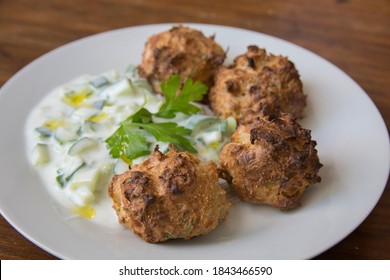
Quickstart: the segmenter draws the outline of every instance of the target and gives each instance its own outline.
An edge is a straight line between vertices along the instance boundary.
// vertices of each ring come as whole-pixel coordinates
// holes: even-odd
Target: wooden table
[[[390,126],[390,0],[326,0],[314,1],[306,0],[288,1],[266,0],[193,0],[185,1],[163,0],[98,0],[94,1],[74,0],[1,0],[0,5],[0,85],[4,84],[8,79],[24,66],[41,55],[68,42],[90,35],[118,28],[154,23],[179,22],[207,23],[240,27],[272,35],[290,41],[314,52],[335,64],[360,84],[374,102],[385,120],[388,130]],[[390,192],[389,182],[378,204],[366,220],[351,234],[338,244],[317,257],[317,259],[390,259]],[[0,259],[54,259],[55,257],[35,246],[16,231],[0,216]]]

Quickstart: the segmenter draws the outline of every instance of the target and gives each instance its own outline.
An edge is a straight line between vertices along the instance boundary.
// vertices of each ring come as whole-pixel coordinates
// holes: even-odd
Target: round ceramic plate
[[[288,42],[260,33],[235,28],[213,25],[187,24],[209,36],[215,34],[215,40],[228,50],[227,64],[237,55],[245,52],[247,46],[253,44],[266,48],[269,53],[286,56],[293,61],[300,72],[308,102],[302,126],[312,130],[312,136],[318,143],[317,147],[321,161],[324,165],[320,172],[322,182],[308,189],[302,200],[302,207],[293,211],[281,212],[270,207],[238,203],[231,208],[226,221],[210,234],[187,240],[176,240],[158,244],[148,244],[127,230],[114,231],[81,218],[68,220],[63,218],[56,203],[48,193],[37,175],[30,167],[26,157],[24,130],[27,116],[33,107],[52,89],[83,74],[97,74],[113,68],[123,72],[129,64],[139,64],[145,41],[153,34],[170,29],[173,24],[162,24],[127,28],[103,33],[76,41],[47,53],[22,69],[3,86],[0,93],[0,177],[2,181],[0,191],[0,207],[2,215],[22,234],[37,245],[60,258],[71,259],[304,259],[311,258],[336,244],[354,230],[367,216],[376,204],[384,189],[389,172],[389,140],[385,125],[377,109],[364,91],[350,78],[335,66],[315,54]]]

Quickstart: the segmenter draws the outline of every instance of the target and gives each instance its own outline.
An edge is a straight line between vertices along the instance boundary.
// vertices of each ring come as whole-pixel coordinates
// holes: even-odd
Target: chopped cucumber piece
[[[223,137],[222,138],[222,133],[219,131],[212,131],[208,132],[204,132],[199,134],[197,139],[199,140],[206,145],[209,145],[214,143],[218,143],[222,141]]]
[[[72,181],[69,187],[69,191],[73,191],[80,187],[81,186],[88,186],[91,192],[94,192],[99,181],[100,171],[98,168],[84,168],[75,174],[75,175],[72,179]]]
[[[130,80],[126,79],[123,79],[107,87],[102,91],[101,90],[100,95],[104,98],[115,98],[118,96],[134,93],[134,90]]]
[[[137,67],[134,65],[129,65],[125,72],[128,75],[134,77],[137,75]]]
[[[152,92],[153,90],[150,84],[145,80],[134,80],[136,81],[132,81],[134,85],[135,88],[139,89],[143,89],[149,92]]]
[[[109,71],[108,71],[104,73],[103,72],[103,76],[107,78],[111,84],[112,83],[113,83],[117,81],[121,78],[121,75],[115,70],[111,70]]]
[[[206,131],[211,131],[218,130],[218,126],[220,122],[219,118],[209,116],[201,115],[194,115],[189,118],[189,119],[185,127],[191,129],[192,131],[192,135],[195,136],[202,133]]]
[[[225,118],[223,121],[222,119],[219,125],[219,129],[223,134],[226,133],[227,129],[227,121]]]
[[[185,125],[186,128],[193,130],[196,126],[200,125],[204,122],[208,121],[209,123],[213,122],[217,120],[215,117],[203,115],[193,115],[189,117],[186,124]]]
[[[83,182],[77,181],[79,182],[74,182],[71,184],[69,189],[73,189],[69,192],[69,196],[70,198],[76,205],[81,206],[92,203],[95,199],[95,194],[94,194],[92,189],[93,187],[91,186],[92,182],[86,181],[81,181]]]
[[[93,105],[95,108],[100,110],[101,109],[106,105],[106,101],[104,100],[99,100],[94,102],[93,101]]]
[[[62,168],[56,171],[59,175],[56,178],[56,180],[62,189],[69,181],[70,181],[77,171],[78,171],[87,164],[81,161],[81,159],[77,158],[78,159],[74,160],[68,168]]]
[[[229,134],[231,134],[235,131],[237,127],[237,123],[234,117],[231,116],[226,119],[227,124],[226,131]]]
[[[110,125],[113,121],[112,125],[117,124],[125,120],[128,116],[133,114],[137,112],[138,111],[140,107],[136,104],[135,103],[131,103],[126,105],[107,106],[103,107],[102,111],[100,111],[108,116],[110,116],[103,120]]]
[[[162,105],[163,103],[163,99],[158,95],[151,93],[151,91],[149,92],[145,92],[144,90],[143,95],[143,102],[142,106],[146,109],[152,113],[157,113]]]
[[[83,134],[92,133],[97,131],[101,125],[93,121],[87,120],[83,123],[82,130],[82,132]]]
[[[84,168],[75,174],[69,186],[66,190],[70,196],[74,198],[73,200],[76,204],[80,205],[84,205],[93,202],[94,197],[96,192],[101,190],[108,182],[111,177],[112,173],[112,164],[103,164],[98,167]]]
[[[49,150],[47,145],[45,144],[38,143],[34,148],[32,152],[32,164],[35,166],[37,166],[45,164],[49,162],[50,160]]]
[[[84,137],[72,144],[68,151],[68,154],[74,156],[93,148],[97,147],[98,145],[98,141],[95,140],[88,137]]]
[[[50,137],[52,135],[53,131],[47,127],[43,126],[39,127],[38,126],[35,130],[39,133],[41,137]]]
[[[106,77],[102,76],[100,77],[99,77],[91,81],[90,83],[93,87],[98,88],[108,85],[110,83]]]
[[[58,127],[54,134],[54,138],[61,144],[64,144],[68,142],[77,140],[80,134],[81,125],[77,124],[71,123],[66,124],[66,125]]]

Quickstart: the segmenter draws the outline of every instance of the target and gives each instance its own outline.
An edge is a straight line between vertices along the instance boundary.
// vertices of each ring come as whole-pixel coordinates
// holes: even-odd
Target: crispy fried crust
[[[114,176],[109,189],[109,194],[113,201],[113,207],[116,211],[120,223],[148,242],[154,243],[176,238],[188,239],[192,237],[208,233],[214,229],[226,217],[230,204],[227,200],[225,192],[218,183],[217,166],[212,162],[202,162],[195,156],[187,152],[178,152],[172,149],[165,155],[157,150],[144,162],[135,166],[129,171],[123,174]]]
[[[161,92],[160,86],[160,82],[166,80],[172,75],[179,74],[183,83],[187,78],[191,78],[196,81],[200,81],[209,86],[211,85],[213,76],[215,72],[224,62],[226,55],[221,46],[214,41],[214,36],[208,38],[204,36],[202,32],[187,27],[177,26],[168,31],[157,34],[149,38],[145,45],[141,65],[137,68],[140,76],[147,78],[156,92]]]
[[[254,203],[271,205],[282,210],[292,209],[300,205],[299,200],[306,188],[315,183],[320,182],[320,178],[317,174],[322,165],[319,161],[316,148],[316,142],[311,140],[311,134],[309,130],[301,128],[289,115],[284,115],[279,118],[271,120],[261,117],[240,124],[236,131],[232,136],[231,143],[225,145],[220,155],[221,168],[225,169],[224,178],[230,181],[232,186],[243,201]]]
[[[245,117],[249,114],[260,114],[267,115],[271,117],[277,117],[284,113],[292,114],[294,118],[301,118],[306,102],[306,97],[303,92],[302,85],[298,72],[293,63],[285,57],[272,55],[272,54],[267,55],[266,50],[255,46],[248,46],[246,53],[235,58],[233,65],[227,68],[225,67],[219,69],[215,76],[215,83],[209,93],[209,97],[210,105],[215,114],[223,118],[233,116],[238,120]]]

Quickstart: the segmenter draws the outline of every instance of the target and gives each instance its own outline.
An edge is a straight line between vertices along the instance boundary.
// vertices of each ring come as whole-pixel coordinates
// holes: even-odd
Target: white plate
[[[302,207],[294,211],[283,212],[264,206],[258,206],[241,203],[232,207],[228,219],[212,233],[186,241],[177,240],[155,245],[146,243],[128,231],[112,232],[83,219],[64,220],[58,212],[55,203],[27,162],[23,130],[28,114],[34,105],[53,88],[85,73],[96,74],[113,68],[123,72],[129,64],[139,64],[144,44],[150,35],[169,29],[172,24],[163,24],[127,28],[95,35],[66,45],[48,53],[23,68],[4,85],[0,93],[0,177],[2,181],[0,191],[0,207],[2,215],[22,234],[37,245],[60,258],[73,259],[307,259],[319,254],[337,243],[355,229],[367,216],[376,204],[384,189],[389,172],[390,155],[388,134],[384,123],[376,108],[364,91],[347,75],[330,63],[318,56],[291,43],[263,34],[235,28],[211,25],[189,24],[194,28],[202,30],[206,35],[216,34],[216,41],[229,50],[227,63],[237,55],[246,51],[246,45],[255,44],[264,47],[270,52],[287,56],[294,62],[300,73],[308,99],[305,119],[301,122],[303,126],[312,130],[312,136],[318,143],[319,156],[324,166],[320,172],[323,181],[309,189],[303,198]]]

